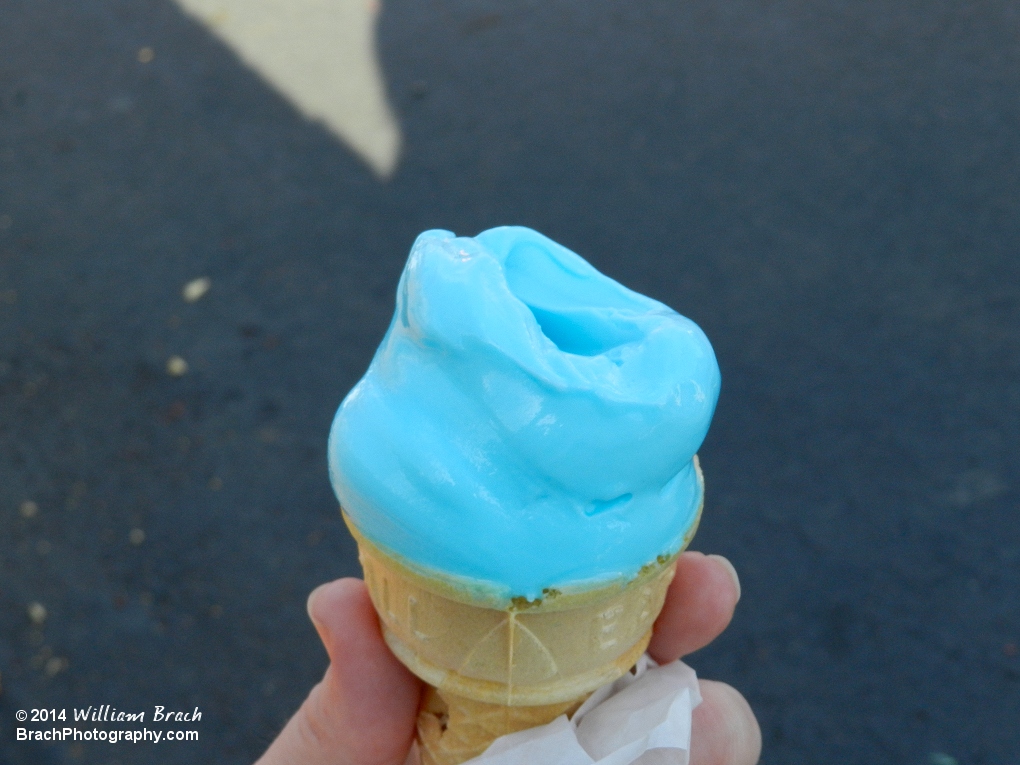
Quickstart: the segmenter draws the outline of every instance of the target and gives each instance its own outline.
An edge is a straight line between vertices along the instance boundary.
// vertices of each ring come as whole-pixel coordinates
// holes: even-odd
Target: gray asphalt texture
[[[701,454],[709,492],[695,549],[729,555],[742,575],[743,597],[729,632],[689,663],[745,692],[763,725],[765,763],[1015,764],[1020,761],[1020,88],[1020,10],[1007,0],[750,1],[385,0],[380,29],[384,69],[408,144],[396,177],[384,185],[327,132],[303,119],[204,30],[163,0],[3,0],[0,10],[0,344],[0,763],[19,764],[251,763],[321,675],[327,660],[303,611],[306,594],[318,583],[359,570],[327,479],[324,445],[334,409],[365,369],[391,317],[396,281],[415,234],[436,226],[469,235],[496,224],[528,224],[572,248],[609,275],[695,319],[713,341],[724,377],[718,413]],[[203,710],[198,744],[37,746],[13,742],[14,710],[92,705]],[[199,303],[181,301],[181,285],[204,274],[214,286]],[[188,359],[190,373],[173,379],[164,368],[173,353]],[[41,627],[25,611],[37,600],[49,610]],[[136,59],[142,45],[157,51],[148,65]],[[40,509],[29,519],[18,510],[29,499]]]

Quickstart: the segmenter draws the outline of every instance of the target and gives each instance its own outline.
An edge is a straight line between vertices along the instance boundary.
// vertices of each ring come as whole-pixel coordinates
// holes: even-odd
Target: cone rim
[[[555,588],[546,588],[541,598],[531,599],[501,590],[491,582],[473,579],[426,567],[411,561],[366,537],[360,530],[346,511],[341,507],[342,518],[359,547],[359,559],[367,553],[379,559],[419,587],[434,594],[461,603],[504,611],[557,611],[584,607],[613,596],[634,585],[650,581],[674,563],[691,542],[699,526],[704,506],[704,481],[698,455],[694,455],[693,462],[698,481],[702,488],[700,501],[693,521],[686,531],[678,549],[671,554],[661,554],[646,564],[633,577],[620,577],[615,580],[571,583]]]

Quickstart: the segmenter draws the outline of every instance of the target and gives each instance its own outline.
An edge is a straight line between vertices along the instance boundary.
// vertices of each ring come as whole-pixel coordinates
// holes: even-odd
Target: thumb
[[[377,617],[363,582],[356,579],[342,579],[319,587],[309,596],[308,611],[332,661],[322,681],[316,685],[298,711],[256,765],[404,765],[413,739],[421,684],[391,653],[382,638]]]

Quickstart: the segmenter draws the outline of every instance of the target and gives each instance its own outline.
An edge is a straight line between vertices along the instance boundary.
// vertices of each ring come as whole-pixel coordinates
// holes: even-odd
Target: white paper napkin
[[[659,668],[646,654],[638,663],[633,672],[596,691],[569,720],[563,715],[547,725],[500,737],[480,756],[469,761],[470,765],[688,765],[692,711],[701,701],[696,675],[693,669],[679,661]]]

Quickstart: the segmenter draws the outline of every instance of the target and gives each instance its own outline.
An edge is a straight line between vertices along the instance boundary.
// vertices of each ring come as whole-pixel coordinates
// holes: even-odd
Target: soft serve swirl
[[[420,570],[466,581],[497,596],[536,598],[547,588],[581,588],[636,576],[642,566],[678,549],[696,516],[703,493],[691,462],[707,431],[718,397],[720,375],[711,345],[699,327],[663,304],[625,288],[564,247],[526,227],[500,227],[467,239],[442,230],[426,231],[417,238],[399,283],[395,316],[364,378],[350,391],[336,414],[329,440],[329,466],[333,486],[344,510],[365,537]]]

